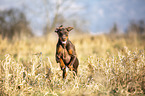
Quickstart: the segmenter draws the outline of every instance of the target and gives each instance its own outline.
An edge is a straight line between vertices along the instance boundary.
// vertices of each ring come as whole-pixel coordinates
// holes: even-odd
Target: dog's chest
[[[65,63],[68,64],[69,63],[71,58],[69,54],[67,49],[65,48],[63,48],[62,53],[62,57]]]

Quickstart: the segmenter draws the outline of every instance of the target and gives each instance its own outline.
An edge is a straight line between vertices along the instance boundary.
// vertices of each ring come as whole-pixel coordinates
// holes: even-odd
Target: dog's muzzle
[[[62,41],[61,40],[62,44],[66,44],[67,41]]]

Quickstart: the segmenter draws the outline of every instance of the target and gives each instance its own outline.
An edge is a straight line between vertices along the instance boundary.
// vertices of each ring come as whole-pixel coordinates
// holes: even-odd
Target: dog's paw
[[[67,66],[61,66],[61,70],[64,70],[66,67]]]

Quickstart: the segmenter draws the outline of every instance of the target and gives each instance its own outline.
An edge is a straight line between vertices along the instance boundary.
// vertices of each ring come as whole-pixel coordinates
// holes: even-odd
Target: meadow
[[[68,70],[68,74],[65,80],[62,79],[62,72],[60,68],[59,64],[56,63],[55,58],[56,45],[58,37],[55,33],[45,37],[35,37],[27,39],[10,41],[6,39],[3,40],[0,36],[0,96],[8,96],[6,95],[15,96],[62,96],[60,95],[69,96],[103,96],[141,96],[145,95],[145,35],[130,34],[128,35],[121,34],[111,35],[106,35],[102,34],[98,35],[87,35],[89,34],[73,35],[75,34],[70,35],[70,39],[75,46],[77,52],[77,56],[79,59],[80,64],[78,70],[78,74],[76,78],[73,78],[73,72]]]

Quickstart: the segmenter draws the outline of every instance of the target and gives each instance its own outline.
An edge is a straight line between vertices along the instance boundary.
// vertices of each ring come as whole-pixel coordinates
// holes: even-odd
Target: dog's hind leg
[[[78,59],[76,57],[76,59],[73,65],[73,70],[76,74],[77,76],[77,71],[79,63]]]
[[[65,79],[67,75],[66,70],[66,68],[62,70],[63,72],[63,79]]]

